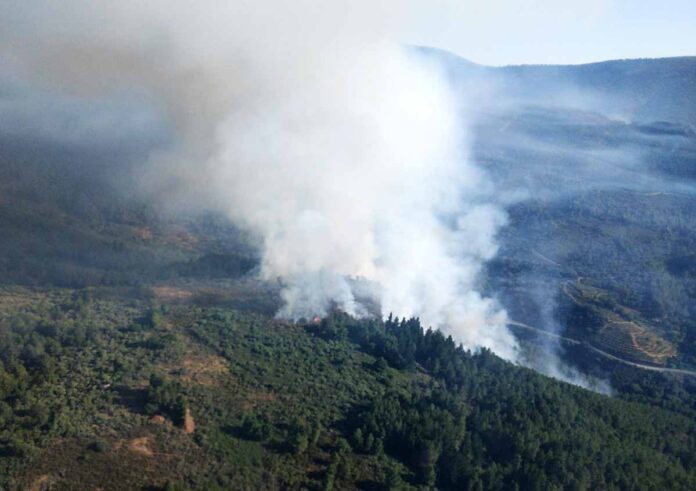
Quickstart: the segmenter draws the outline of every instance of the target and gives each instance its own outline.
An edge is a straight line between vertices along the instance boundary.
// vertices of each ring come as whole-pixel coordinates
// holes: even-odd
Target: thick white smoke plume
[[[515,358],[516,344],[505,325],[506,314],[476,292],[476,279],[483,262],[496,254],[495,234],[506,218],[493,202],[485,177],[468,158],[459,94],[456,98],[434,67],[406,52],[398,43],[399,23],[419,7],[412,2],[252,1],[100,1],[30,2],[0,7],[0,54],[36,79],[80,94],[145,89],[171,120],[178,139],[174,147],[153,156],[145,181],[178,185],[171,189],[224,209],[232,219],[263,239],[262,276],[268,279],[282,278],[285,306],[280,315],[298,317],[325,313],[334,306],[356,315],[366,314],[366,307],[356,297],[351,276],[372,280],[383,313],[420,316],[424,324],[438,327],[469,347],[485,346],[508,358]]]

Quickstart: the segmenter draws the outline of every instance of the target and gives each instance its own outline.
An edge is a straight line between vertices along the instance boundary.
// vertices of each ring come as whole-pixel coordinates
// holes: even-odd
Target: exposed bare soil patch
[[[196,430],[196,425],[193,417],[191,413],[190,408],[186,408],[184,419],[184,424],[183,426],[185,434],[191,434]]]
[[[47,474],[44,474],[37,477],[27,490],[30,491],[46,491],[50,489],[54,481],[51,475]]]
[[[634,322],[613,320],[607,323],[600,333],[599,340],[601,345],[618,353],[622,353],[631,358],[660,365],[664,364],[669,358],[676,356],[677,352],[674,346],[659,336],[651,332],[644,327]]]
[[[127,448],[132,451],[146,456],[150,457],[154,455],[153,442],[151,437],[140,437],[131,440],[127,442]]]

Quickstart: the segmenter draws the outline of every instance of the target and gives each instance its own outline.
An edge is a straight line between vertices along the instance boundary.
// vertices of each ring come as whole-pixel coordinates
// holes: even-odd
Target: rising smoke
[[[485,346],[512,360],[516,355],[516,342],[505,326],[507,316],[493,301],[477,293],[477,279],[483,263],[496,253],[495,231],[506,221],[484,174],[469,159],[463,107],[435,66],[400,47],[396,33],[414,5],[391,1],[373,2],[266,1],[202,2],[162,1],[144,2],[70,1],[53,4],[31,1],[0,7],[0,54],[19,71],[41,83],[80,95],[145,90],[174,127],[176,142],[152,155],[141,176],[147,187],[183,202],[216,207],[260,238],[262,245],[262,278],[282,281],[284,305],[279,315],[296,318],[326,313],[335,307],[355,315],[367,315],[367,307],[357,295],[352,278],[363,278],[375,283],[374,291],[383,313],[420,317],[425,324],[438,327],[469,347]]]

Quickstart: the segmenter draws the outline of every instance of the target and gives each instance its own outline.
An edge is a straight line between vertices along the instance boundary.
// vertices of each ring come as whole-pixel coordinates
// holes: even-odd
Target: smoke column
[[[516,342],[505,326],[506,316],[493,302],[477,293],[477,277],[483,263],[496,253],[495,233],[506,220],[483,173],[468,159],[461,94],[455,96],[435,67],[407,52],[398,43],[399,25],[418,15],[419,3],[387,1],[369,2],[270,1],[198,2],[168,1],[69,1],[58,4],[29,0],[16,5],[0,4],[0,55],[15,69],[39,83],[84,96],[131,90],[145,90],[172,124],[177,142],[152,156],[141,178],[153,189],[165,189],[177,199],[221,208],[237,223],[256,234],[262,242],[262,278],[282,280],[285,305],[279,315],[292,318],[325,313],[334,306],[354,315],[366,315],[366,308],[356,297],[351,276],[371,280],[383,313],[419,316],[426,325],[437,327],[469,347],[487,346],[510,360],[516,357]]]

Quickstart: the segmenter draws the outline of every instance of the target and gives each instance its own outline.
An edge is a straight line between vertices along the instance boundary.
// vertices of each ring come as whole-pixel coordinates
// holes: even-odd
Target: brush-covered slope
[[[0,283],[68,287],[107,285],[133,286],[158,280],[182,278],[234,278],[250,270],[255,265],[255,255],[241,234],[225,220],[213,214],[186,216],[163,213],[144,195],[130,195],[125,189],[132,183],[125,184],[132,169],[127,162],[110,160],[107,150],[96,151],[92,154],[74,146],[57,144],[38,137],[31,141],[0,134],[0,279]]]
[[[124,294],[110,289],[77,290],[13,288],[0,291],[1,394],[0,411],[0,487],[12,489],[423,489],[564,489],[693,489],[696,484],[696,427],[686,405],[678,412],[595,394],[506,363],[487,351],[473,355],[436,332],[424,331],[417,321],[359,321],[337,314],[318,323],[284,324],[258,314],[246,314],[222,304],[204,307],[188,301],[169,302]]]

